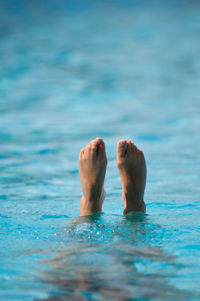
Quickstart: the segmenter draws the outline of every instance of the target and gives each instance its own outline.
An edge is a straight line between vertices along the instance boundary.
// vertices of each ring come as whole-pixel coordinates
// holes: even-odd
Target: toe
[[[101,138],[99,138],[98,143],[97,152],[97,156],[101,159],[105,159],[106,157],[105,143],[104,142]]]
[[[90,144],[90,147],[93,154],[93,156],[96,156],[94,157],[98,156],[99,152],[100,149],[105,150],[105,145],[103,139],[99,138],[94,139]]]
[[[97,144],[98,145],[104,146],[105,148],[105,144],[102,138],[96,138],[95,141]]]
[[[80,151],[79,155],[79,159],[81,159],[83,157],[84,153],[84,149],[83,147]]]
[[[139,150],[139,153],[142,160],[145,160],[144,154],[142,150]]]
[[[85,157],[85,148],[84,148],[80,150],[79,157],[78,162],[79,160],[79,164],[84,161]]]
[[[138,148],[137,147],[132,141],[131,143],[131,152],[135,157],[136,158],[144,159],[144,155],[142,151],[143,150],[141,150]]]
[[[93,141],[98,145],[96,146],[100,145],[104,145],[105,146],[104,142],[102,138],[97,138]]]
[[[89,158],[90,156],[91,142],[82,150],[81,150],[83,155],[81,155],[85,158]]]
[[[132,152],[136,154],[138,150],[136,146],[132,141],[131,144],[131,148]]]
[[[135,155],[140,157],[142,155],[142,151],[132,142],[132,150],[134,151]]]
[[[127,140],[128,147],[127,150],[127,157],[135,158],[133,159],[136,160],[140,158],[141,158],[141,152],[131,140]]]
[[[119,158],[123,158],[126,154],[128,147],[128,145],[127,140],[121,140],[118,142],[117,151]]]
[[[131,153],[134,147],[134,146],[131,140],[126,140],[127,146],[126,154],[127,152],[127,154]]]

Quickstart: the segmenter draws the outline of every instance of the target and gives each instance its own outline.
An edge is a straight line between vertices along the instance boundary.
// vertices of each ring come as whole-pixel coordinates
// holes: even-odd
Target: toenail
[[[126,141],[123,141],[122,144],[122,146],[126,146]]]
[[[101,139],[100,141],[99,139],[97,144],[101,144]]]

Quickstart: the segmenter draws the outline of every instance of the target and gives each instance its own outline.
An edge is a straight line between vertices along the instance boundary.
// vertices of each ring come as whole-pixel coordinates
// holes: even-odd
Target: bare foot
[[[145,204],[143,199],[146,181],[146,165],[144,156],[142,151],[137,148],[130,140],[120,140],[118,144],[117,151],[117,164],[120,174],[122,185],[123,192],[124,210],[124,214],[134,211],[138,211],[145,212],[146,209]]]
[[[79,160],[79,168],[81,183],[82,185],[83,195],[80,202],[80,215],[85,216],[90,215],[96,212],[101,211],[104,198],[105,198],[104,182],[107,164],[107,160],[104,141],[100,138],[96,138],[96,139],[92,141],[84,148],[80,151]]]

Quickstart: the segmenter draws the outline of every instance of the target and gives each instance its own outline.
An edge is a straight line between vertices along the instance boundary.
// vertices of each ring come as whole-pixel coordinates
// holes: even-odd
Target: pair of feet
[[[100,138],[97,138],[92,141],[84,148],[80,151],[79,160],[79,169],[83,193],[80,203],[80,216],[86,216],[102,210],[102,205],[105,197],[104,182],[107,164],[107,160],[104,141]],[[144,156],[142,151],[137,148],[130,140],[120,140],[117,147],[117,164],[121,178],[123,195],[124,209],[124,214],[135,211],[145,212],[145,204],[143,199],[146,181],[146,165]]]

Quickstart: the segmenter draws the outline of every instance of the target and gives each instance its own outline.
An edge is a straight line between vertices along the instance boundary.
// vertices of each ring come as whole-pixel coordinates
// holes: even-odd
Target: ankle
[[[87,216],[97,212],[100,212],[101,210],[101,208],[99,200],[97,201],[96,199],[86,198],[83,196],[80,201],[80,216]]]
[[[146,206],[144,201],[143,199],[139,201],[136,201],[136,202],[132,200],[133,201],[128,200],[130,201],[124,200],[124,212],[122,213],[126,214],[132,212],[141,212],[145,213],[146,211]]]

